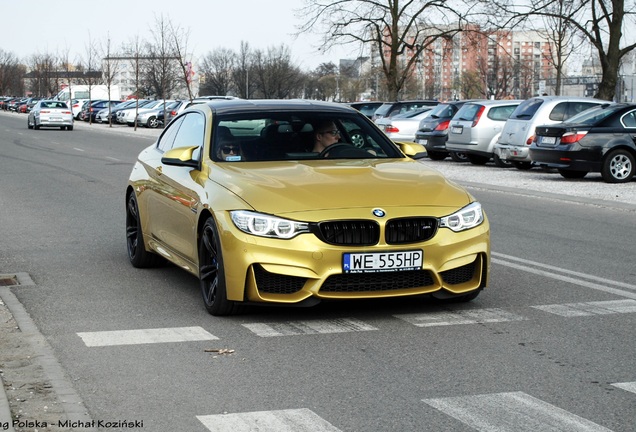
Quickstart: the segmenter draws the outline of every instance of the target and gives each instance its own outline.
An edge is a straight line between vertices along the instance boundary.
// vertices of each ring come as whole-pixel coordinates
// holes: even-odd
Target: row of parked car
[[[434,101],[366,102],[349,104],[369,116],[393,141],[413,141],[425,146],[429,159],[442,160],[450,156],[454,161],[483,165],[492,160],[496,166],[528,170],[535,166],[557,170],[564,178],[582,178],[590,172],[600,172],[604,181],[611,183],[629,182],[633,179],[636,169],[636,104],[620,104],[592,98],[555,96],[538,96],[525,100],[467,100],[439,103]]]
[[[0,109],[6,111],[10,111],[22,113],[26,113],[30,112],[32,108],[38,101],[43,99],[40,97],[29,97],[25,98],[17,97],[0,97]]]

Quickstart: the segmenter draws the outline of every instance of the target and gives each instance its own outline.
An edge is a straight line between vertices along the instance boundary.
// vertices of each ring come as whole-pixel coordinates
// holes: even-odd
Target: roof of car
[[[224,100],[218,99],[209,101],[202,104],[198,104],[191,106],[194,108],[201,105],[205,105],[217,113],[221,114],[237,112],[252,111],[290,110],[307,111],[315,110],[328,111],[336,113],[360,113],[354,109],[345,105],[332,102],[328,102],[298,99],[252,99],[248,100],[244,99]]]

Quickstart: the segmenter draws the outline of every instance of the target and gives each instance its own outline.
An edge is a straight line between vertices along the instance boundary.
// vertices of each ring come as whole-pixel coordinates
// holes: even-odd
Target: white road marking
[[[79,148],[75,148],[73,149],[80,152],[84,152],[85,150]]]
[[[613,301],[602,301],[562,304],[531,306],[536,309],[550,313],[566,317],[586,316],[625,313],[636,313],[636,300],[615,300]]]
[[[428,399],[422,400],[427,404],[481,432],[611,432],[611,430],[557,407],[521,392],[504,393],[468,396]]]
[[[217,340],[219,338],[209,333],[200,327],[183,327],[179,328],[166,328],[112,331],[88,332],[76,333],[84,342],[87,347],[93,347],[123,345],[163,343],[211,340]]]
[[[223,414],[215,415],[197,416],[197,418],[210,431],[224,432],[228,431],[237,432],[251,432],[255,431],[264,432],[339,432],[340,430],[323,419],[309,409],[287,409],[289,410],[267,411]]]
[[[537,274],[546,277],[605,292],[636,300],[636,285],[629,284],[569,270],[503,254],[492,252],[492,263],[506,266],[531,273]],[[510,261],[518,261],[520,264],[509,262],[494,258],[499,257],[504,258]],[[576,276],[575,278],[554,273],[555,272]],[[635,292],[631,292],[609,286],[608,285],[627,289]],[[596,281],[601,283],[599,284],[589,281]],[[533,268],[529,266],[535,266],[540,268]]]
[[[122,160],[112,157],[106,157],[106,158],[117,162],[121,161]]]
[[[419,327],[426,327],[484,323],[495,323],[526,320],[526,318],[503,310],[498,308],[492,308],[488,309],[481,309],[461,310],[453,312],[436,312],[416,314],[402,314],[394,315],[394,317],[401,319]]]
[[[342,318],[344,319],[324,320],[300,321],[281,323],[260,323],[242,324],[247,328],[259,336],[264,337],[269,337],[284,336],[306,334],[322,334],[352,332],[378,330],[378,329],[361,321],[354,319]]]
[[[629,392],[636,393],[636,382],[627,382],[623,383],[617,383],[611,384],[614,386],[622,389]]]

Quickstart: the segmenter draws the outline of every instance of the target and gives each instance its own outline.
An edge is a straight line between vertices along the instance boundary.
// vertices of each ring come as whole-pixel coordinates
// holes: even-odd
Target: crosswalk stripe
[[[309,409],[287,409],[289,410],[267,411],[199,416],[196,418],[209,430],[215,432],[250,432],[254,431],[265,432],[339,432],[340,430],[326,421]]]
[[[617,383],[611,384],[614,386],[633,393],[636,393],[636,382],[625,382],[623,383]]]
[[[598,315],[625,313],[632,313],[636,312],[636,300],[613,300],[611,301],[602,301],[560,304],[544,305],[532,306],[532,307],[549,313],[567,317]]]
[[[322,334],[352,332],[378,330],[378,329],[359,320],[348,318],[328,320],[317,320],[297,321],[281,323],[251,323],[242,325],[261,337],[268,337],[285,336],[305,334]]]
[[[218,338],[200,327],[183,327],[179,328],[165,328],[114,331],[82,332],[76,333],[84,342],[87,347],[95,347],[108,346],[162,343],[211,340],[218,340]]]
[[[611,430],[562,409],[540,400],[522,392],[504,393],[429,399],[422,400],[427,404],[481,432],[550,432],[554,431],[565,432],[611,432]]]
[[[490,308],[486,309],[478,309],[462,310],[451,312],[436,312],[416,314],[402,314],[394,315],[394,317],[401,319],[419,327],[425,327],[455,325],[468,324],[505,322],[526,320],[526,318],[498,308]]]

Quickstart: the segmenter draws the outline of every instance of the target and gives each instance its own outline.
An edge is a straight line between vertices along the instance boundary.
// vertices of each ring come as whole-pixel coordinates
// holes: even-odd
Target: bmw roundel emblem
[[[385,216],[386,214],[384,210],[377,208],[372,210],[373,215],[379,218],[381,218]]]

